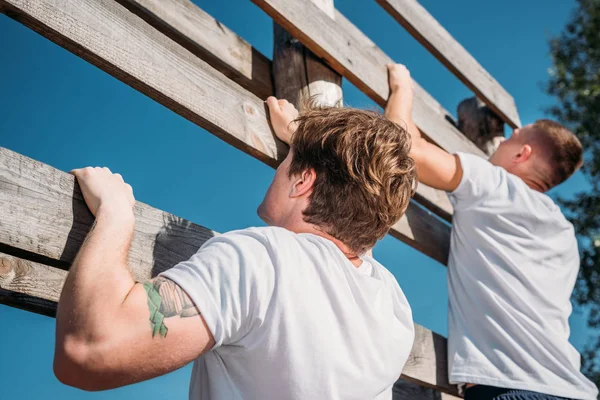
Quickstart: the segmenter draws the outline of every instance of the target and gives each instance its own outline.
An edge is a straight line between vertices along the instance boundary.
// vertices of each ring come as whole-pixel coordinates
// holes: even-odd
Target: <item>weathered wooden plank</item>
[[[447,340],[442,336],[432,332],[415,323],[415,339],[411,353],[405,366],[401,377],[405,380],[441,390],[449,394],[458,395],[458,391],[456,387],[449,384],[448,376],[447,353]]]
[[[47,315],[53,315],[64,280],[66,272],[57,268],[67,269],[73,260],[93,222],[93,217],[87,208],[73,176],[36,161],[0,147],[0,252],[11,256],[0,254],[0,302]],[[136,280],[143,281],[192,256],[205,241],[218,233],[142,203],[137,202],[134,209],[136,219],[134,235],[128,258],[128,265]],[[424,385],[438,385],[439,389],[452,393],[456,389],[437,378],[446,372],[444,339],[422,327],[416,325],[416,337],[415,344],[403,376]],[[439,365],[445,372],[433,373],[428,369],[436,369]],[[18,261],[24,257],[38,261]],[[426,366],[419,365],[423,361],[430,364]],[[58,266],[55,268],[41,263]]]
[[[64,269],[72,262],[93,221],[93,217],[87,208],[74,177],[49,166],[0,147],[0,243],[15,249],[40,255],[47,258],[49,262]],[[128,263],[136,279],[143,280],[155,275],[194,254],[204,242],[215,235],[213,231],[191,223],[137,201],[135,208],[136,222],[134,238],[129,254]]]
[[[420,206],[412,200],[404,216],[393,226],[389,233],[398,239],[424,253],[444,265],[447,264],[450,242],[451,226],[438,219],[429,211]]]
[[[67,275],[66,271],[45,265],[8,255],[0,252],[0,303],[45,315],[55,317],[57,303]]]
[[[238,148],[271,166],[276,167],[286,154],[287,147],[274,138],[267,123],[263,101],[248,91],[235,84],[194,55],[153,28],[144,21],[113,0],[65,0],[58,2],[51,0],[0,0],[7,15],[17,20],[133,87]],[[405,221],[394,228],[393,235],[410,244],[418,242],[420,250],[442,263],[447,259],[446,251],[441,252],[438,243],[449,243],[449,229],[433,217],[427,222],[413,217],[408,228]],[[426,216],[412,205],[407,212],[407,217],[414,214]],[[428,235],[421,236],[419,232],[429,231]]]
[[[367,37],[340,13],[336,11],[334,20],[311,2],[300,0],[251,0],[318,56],[323,58],[331,67],[351,82],[380,105],[384,106],[389,96],[386,64],[394,62],[386,55]],[[413,118],[418,127],[433,141],[449,152],[465,151],[480,155],[484,153],[460,133],[452,123],[452,116],[437,101],[415,82],[415,96],[413,110]]]
[[[58,2],[50,0],[29,1],[25,0],[0,0],[6,14],[86,60],[233,145],[272,166],[276,166],[288,151],[284,144],[274,139],[266,120],[263,100],[253,95],[230,80],[200,59],[156,30],[113,0],[66,0]]]
[[[514,128],[520,127],[521,123],[513,97],[492,77],[460,43],[456,41],[444,27],[416,0],[376,0],[383,8],[469,88],[475,92],[486,104],[506,122]]]
[[[271,72],[271,62],[247,42],[189,0],[115,0],[142,18],[151,25],[208,63],[223,74],[262,99],[274,94]]]

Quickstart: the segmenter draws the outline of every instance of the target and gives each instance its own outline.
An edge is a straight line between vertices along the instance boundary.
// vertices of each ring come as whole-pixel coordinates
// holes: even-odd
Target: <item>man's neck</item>
[[[546,192],[546,190],[544,186],[539,183],[534,179],[525,178],[521,178],[531,189],[542,193]]]

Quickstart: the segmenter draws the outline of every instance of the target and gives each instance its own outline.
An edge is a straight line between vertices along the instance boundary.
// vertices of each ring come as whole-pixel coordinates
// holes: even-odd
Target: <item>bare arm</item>
[[[127,256],[133,233],[134,217],[132,209],[134,202],[133,193],[118,174],[112,174],[108,169],[88,168],[74,171],[82,189],[87,205],[96,217],[96,221],[69,271],[58,305],[54,370],[57,377],[64,383],[87,390],[101,390],[117,387],[147,379],[170,372],[188,363],[214,345],[213,337],[198,310],[184,291],[172,281],[159,277],[145,283],[136,283],[127,269]]]
[[[421,133],[412,120],[413,90],[413,83],[408,70],[405,66],[398,64],[390,64],[388,69],[390,88],[390,95],[385,110],[385,114],[388,119],[406,127],[412,139],[411,157],[415,160],[419,181],[434,188],[448,191],[452,191],[456,189],[462,177],[462,168],[458,156],[452,155],[440,148],[428,142],[422,137]]]

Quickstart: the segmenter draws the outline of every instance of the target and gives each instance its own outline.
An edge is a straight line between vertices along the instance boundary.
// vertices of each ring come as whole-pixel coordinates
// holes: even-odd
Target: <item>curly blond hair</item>
[[[293,155],[289,171],[290,176],[308,169],[315,169],[316,178],[309,205],[304,211],[304,221],[314,224],[345,244],[354,252],[361,254],[374,246],[377,240],[381,239],[404,213],[416,188],[417,180],[415,164],[409,154],[412,139],[405,129],[376,112],[349,108],[326,107],[310,104],[297,119],[297,129],[292,138]]]

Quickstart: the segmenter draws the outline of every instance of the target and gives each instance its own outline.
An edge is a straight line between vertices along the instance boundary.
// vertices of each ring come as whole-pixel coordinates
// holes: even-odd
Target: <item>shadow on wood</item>
[[[58,259],[63,262],[70,267],[78,252],[85,238],[88,234],[94,222],[94,217],[89,210],[83,198],[80,187],[76,179],[74,182],[72,196],[72,225],[67,237],[62,253]]]
[[[170,214],[164,214],[164,223],[155,237],[153,253],[153,259],[151,276],[153,277],[183,261],[187,261],[193,255],[197,252],[204,243],[214,236],[214,232],[185,220]]]
[[[504,137],[504,129],[505,123],[493,110],[477,97],[470,97],[460,102],[457,108],[458,122],[457,128],[484,152],[489,156],[493,154]]]

